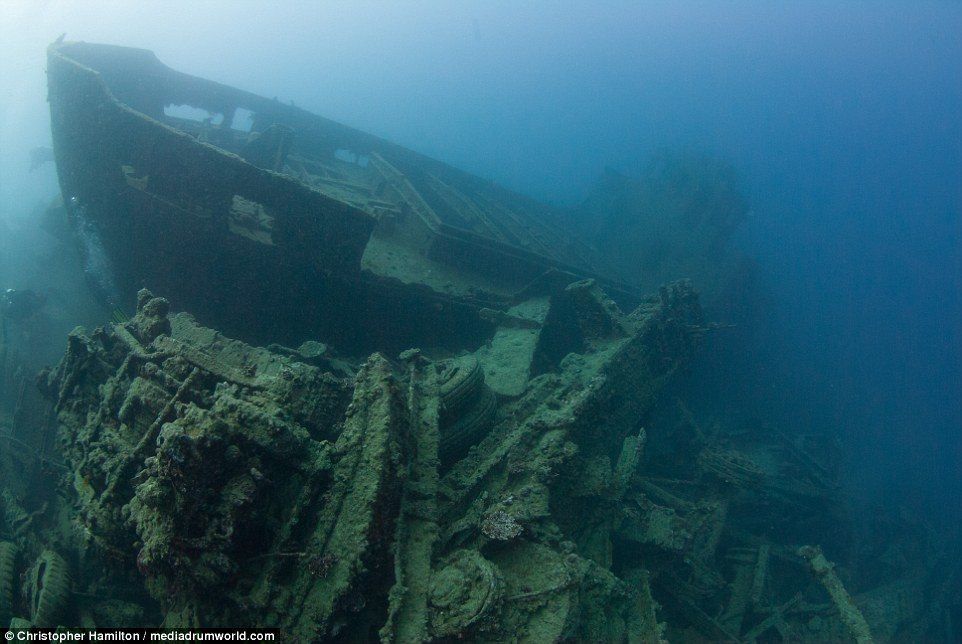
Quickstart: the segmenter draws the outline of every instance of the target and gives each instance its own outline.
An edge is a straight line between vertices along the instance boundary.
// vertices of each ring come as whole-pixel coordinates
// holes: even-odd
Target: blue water
[[[651,3],[418,3],[413,5],[285,3],[276,8],[223,2],[182,3],[169,1],[124,7],[82,3],[5,3],[1,42],[5,93],[1,114],[0,213],[11,222],[22,218],[55,189],[50,168],[27,174],[26,150],[49,143],[42,71],[44,46],[66,30],[70,38],[146,47],[172,67],[280,99],[375,133],[540,199],[567,206],[581,201],[605,166],[636,175],[656,150],[693,150],[729,161],[742,177],[753,212],[737,241],[758,264],[757,307],[740,331],[716,338],[696,375],[707,399],[763,418],[787,432],[822,432],[839,437],[849,461],[848,486],[857,492],[921,509],[958,508],[962,485],[962,222],[962,3],[811,2]]]

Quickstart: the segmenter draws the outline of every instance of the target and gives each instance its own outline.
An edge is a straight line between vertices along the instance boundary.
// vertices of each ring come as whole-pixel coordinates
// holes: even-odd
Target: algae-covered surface
[[[340,357],[322,344],[262,349],[225,337],[142,290],[135,317],[90,331],[78,328],[70,335],[62,363],[40,375],[39,386],[52,405],[59,449],[30,474],[51,488],[41,503],[5,484],[0,549],[0,609],[5,619],[35,626],[149,625],[170,628],[241,626],[277,628],[289,641],[501,641],[834,640],[892,639],[930,618],[932,602],[913,601],[901,591],[938,578],[937,571],[901,577],[905,562],[873,590],[804,541],[824,540],[829,549],[855,541],[844,500],[816,449],[771,430],[738,435],[699,426],[683,403],[664,394],[696,352],[705,329],[695,292],[687,282],[670,285],[626,314],[590,280],[535,298],[499,317],[499,330],[473,353],[433,359],[414,349],[399,356]],[[518,329],[533,332],[532,349],[515,352],[509,393],[497,374],[511,368],[497,345]],[[910,561],[936,562],[938,543],[922,531]],[[7,454],[2,472],[7,482],[17,467],[36,463],[35,453]]]

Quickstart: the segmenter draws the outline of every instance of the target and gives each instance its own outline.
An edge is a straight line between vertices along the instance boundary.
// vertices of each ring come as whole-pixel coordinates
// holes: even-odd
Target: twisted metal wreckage
[[[3,461],[0,621],[17,626],[276,626],[290,640],[661,641],[665,636],[723,641],[890,639],[910,627],[923,633],[941,618],[929,573],[896,569],[872,591],[852,597],[821,549],[797,546],[840,531],[840,494],[810,445],[770,430],[738,433],[701,429],[683,405],[662,394],[692,357],[705,328],[695,291],[683,281],[642,298],[589,249],[550,225],[550,209],[402,148],[277,102],[172,71],[144,50],[61,42],[49,50],[50,104],[66,219],[96,233],[124,295],[146,285],[172,302],[140,289],[134,318],[70,335],[62,363],[40,375],[40,386],[54,406],[60,453],[39,460],[27,449],[6,451]],[[915,535],[919,561],[933,559],[925,537]],[[230,339],[170,305],[249,342]]]

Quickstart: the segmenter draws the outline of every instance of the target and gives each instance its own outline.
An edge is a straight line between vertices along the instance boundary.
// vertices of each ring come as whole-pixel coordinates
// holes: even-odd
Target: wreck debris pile
[[[486,351],[433,361],[412,350],[395,362],[376,354],[356,364],[299,351],[257,349],[198,326],[187,314],[169,315],[166,301],[141,292],[136,316],[127,322],[71,335],[63,362],[43,378],[45,390],[55,400],[77,531],[60,546],[75,549],[76,579],[87,589],[117,584],[111,577],[143,578],[144,614],[157,614],[166,626],[248,624],[278,627],[300,639],[380,635],[410,641],[458,635],[499,640],[509,628],[537,639],[587,634],[616,637],[658,624],[638,621],[655,610],[646,596],[579,550],[575,527],[553,520],[551,498],[561,499],[590,458],[578,452],[624,451],[617,468],[620,489],[627,487],[642,450],[634,427],[664,381],[690,357],[696,337],[687,327],[698,323],[697,301],[689,286],[679,284],[626,316],[591,282],[566,288],[553,299],[559,312],[545,316],[537,346],[526,354],[531,362],[523,396],[501,397],[485,384],[485,372],[497,360]],[[79,612],[53,597],[69,580],[60,556],[46,550],[33,568],[52,576],[42,610],[31,617],[48,622],[59,614],[68,624]],[[562,327],[576,336],[583,353],[558,357]],[[97,569],[101,559],[114,562],[105,574]]]
[[[59,417],[65,503],[55,511],[74,523],[57,537],[27,528],[0,546],[0,609],[33,625],[138,623],[174,627],[240,625],[274,627],[300,641],[334,638],[421,641],[467,638],[480,641],[648,641],[697,637],[724,641],[870,639],[881,591],[854,594],[817,547],[798,550],[797,540],[812,535],[811,522],[835,522],[834,550],[850,547],[852,536],[827,468],[806,447],[774,432],[734,433],[699,427],[686,407],[662,395],[672,378],[690,359],[702,334],[697,298],[686,282],[669,286],[626,315],[589,280],[552,293],[538,324],[500,318],[500,328],[533,330],[535,337],[517,396],[494,393],[502,359],[488,343],[474,353],[432,360],[416,349],[391,360],[377,353],[361,361],[338,357],[326,346],[257,348],[225,337],[182,314],[169,314],[167,301],[142,291],[136,316],[124,323],[71,334],[62,364],[41,378]],[[890,636],[927,615],[919,605],[879,631]]]
[[[865,619],[840,580],[834,570],[834,565],[826,559],[820,548],[809,546],[804,546],[799,549],[799,554],[807,560],[814,575],[818,578],[829,594],[849,632],[859,644],[870,644],[874,640]]]

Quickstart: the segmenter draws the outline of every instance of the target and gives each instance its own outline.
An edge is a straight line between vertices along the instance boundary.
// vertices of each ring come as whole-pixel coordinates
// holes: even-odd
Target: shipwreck
[[[833,451],[820,440],[767,427],[703,426],[676,387],[710,328],[691,282],[675,280],[647,294],[564,227],[551,208],[399,146],[282,103],[171,70],[146,50],[58,41],[48,51],[49,101],[64,220],[102,256],[116,309],[112,323],[70,333],[62,361],[36,378],[48,406],[40,414],[16,413],[0,454],[0,623],[13,627],[252,627],[277,629],[284,641],[487,642],[836,641],[898,640],[937,632],[959,569],[951,551],[923,527],[876,516],[859,535],[834,477]],[[882,562],[871,575],[851,575],[864,562]]]
[[[465,345],[491,325],[476,314],[480,308],[504,309],[536,290],[585,278],[596,278],[614,296],[636,304],[639,296],[626,287],[601,255],[551,223],[560,219],[549,207],[394,144],[286,104],[171,70],[147,50],[80,43],[59,43],[48,50],[50,117],[61,187],[69,213],[93,223],[114,264],[124,302],[130,307],[139,287],[170,294],[172,303],[233,334],[276,341],[279,330],[291,338],[324,336],[345,349],[402,348],[425,344]]]
[[[242,624],[276,627],[297,641],[338,638],[419,641],[472,637],[501,640],[510,632],[534,642],[574,637],[651,639],[660,633],[646,582],[623,582],[611,571],[611,511],[628,491],[646,438],[639,424],[665,384],[688,362],[703,330],[697,296],[685,282],[643,298],[599,254],[559,227],[549,207],[375,137],[286,105],[168,69],[148,50],[59,42],[48,50],[51,120],[65,212],[75,227],[92,228],[111,262],[121,301],[137,299],[136,316],[90,333],[78,329],[61,364],[41,379],[55,405],[68,482],[83,543],[73,569],[80,578],[139,590],[156,621],[170,627]],[[94,552],[126,561],[104,582]],[[585,466],[600,478],[582,491]],[[206,327],[265,345],[259,349]]]

